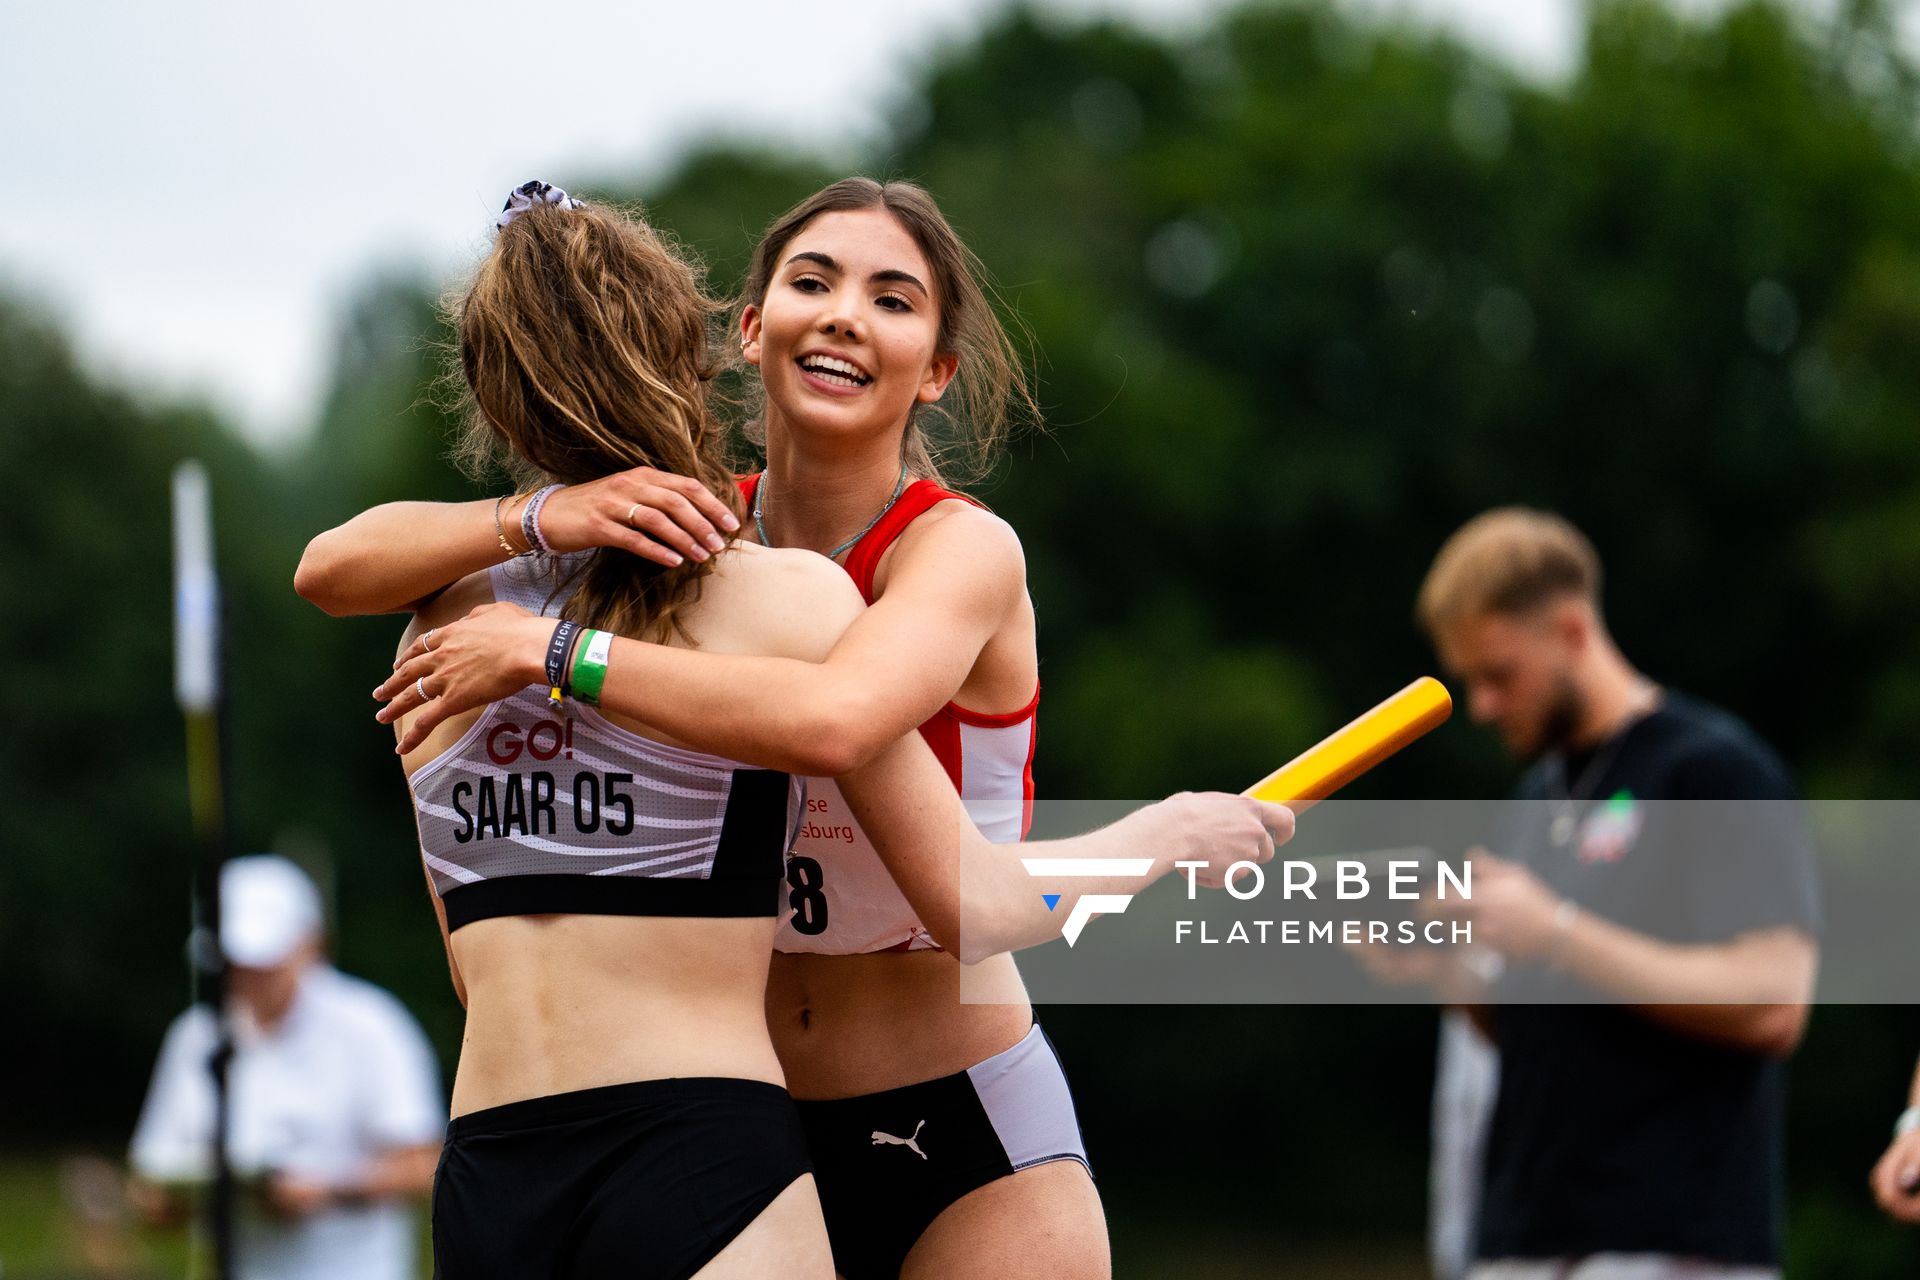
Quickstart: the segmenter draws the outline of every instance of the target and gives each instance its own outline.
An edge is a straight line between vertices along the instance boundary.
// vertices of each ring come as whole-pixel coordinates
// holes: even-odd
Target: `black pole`
[[[232,1280],[234,1184],[228,1150],[230,1102],[229,1069],[233,1053],[232,1029],[226,1006],[227,966],[220,940],[220,874],[229,854],[224,740],[223,615],[214,560],[209,485],[201,464],[188,460],[176,469],[173,479],[176,635],[176,692],[185,718],[189,799],[196,839],[194,918],[190,949],[199,1000],[208,1006],[216,1028],[216,1047],[208,1062],[216,1100],[211,1141],[212,1187],[206,1207],[215,1263],[214,1280]]]

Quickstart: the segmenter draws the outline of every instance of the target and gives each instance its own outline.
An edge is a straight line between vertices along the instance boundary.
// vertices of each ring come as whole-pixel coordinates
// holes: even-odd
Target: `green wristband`
[[[607,672],[607,665],[613,636],[609,632],[589,630],[579,639],[571,679],[572,695],[590,705],[597,705]]]

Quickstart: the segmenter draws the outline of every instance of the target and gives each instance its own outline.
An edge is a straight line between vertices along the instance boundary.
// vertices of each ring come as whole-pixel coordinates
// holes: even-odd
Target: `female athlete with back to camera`
[[[851,180],[832,186],[777,221],[759,248],[739,322],[744,357],[763,374],[768,472],[748,486],[765,542],[845,555],[845,569],[872,603],[819,664],[614,641],[603,702],[699,748],[794,771],[836,776],[919,727],[977,820],[995,839],[1017,840],[1025,823],[1037,679],[1033,617],[1018,540],[1004,522],[940,486],[914,419],[972,367],[971,419],[996,436],[1009,398],[1024,397],[1016,362],[977,282],[971,257],[918,187]],[[1062,1072],[1033,1019],[1010,957],[986,957],[975,971],[967,1004],[959,1002],[960,957],[938,945],[956,938],[960,879],[950,858],[900,864],[870,796],[850,785],[813,827],[832,835],[800,843],[789,869],[794,914],[782,928],[767,1004],[776,1048],[801,1106],[840,1270],[848,1276],[1104,1276],[1109,1270],[1104,1227]],[[337,613],[378,609],[425,593],[479,549],[474,507],[410,504],[364,515],[309,549],[310,595]],[[407,747],[440,716],[523,685],[536,669],[550,625],[508,607],[483,610],[410,647],[381,695],[395,698],[382,717],[413,711],[434,695],[402,737]],[[707,533],[687,505],[717,506],[710,493],[649,471],[566,488],[548,497],[539,526],[559,548],[633,541],[615,532],[651,503],[675,513],[687,555]],[[369,570],[351,590],[328,589],[354,569]],[[977,945],[970,912],[967,960],[1003,939]],[[401,521],[414,535],[412,547],[395,546]],[[1291,819],[1268,816],[1283,839]],[[633,497],[641,485],[672,498]],[[914,885],[915,866],[939,875]]]

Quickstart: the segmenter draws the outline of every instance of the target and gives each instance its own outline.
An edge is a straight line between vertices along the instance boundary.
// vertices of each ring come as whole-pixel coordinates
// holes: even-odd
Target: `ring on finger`
[[[416,677],[416,689],[422,701],[428,701],[433,699],[435,695],[431,695],[426,689],[424,685],[424,677]]]
[[[631,525],[634,512],[643,505],[637,502],[631,505],[623,518],[623,522]]]
[[[438,628],[431,628],[423,635],[423,646],[428,651],[432,651],[432,638]]]

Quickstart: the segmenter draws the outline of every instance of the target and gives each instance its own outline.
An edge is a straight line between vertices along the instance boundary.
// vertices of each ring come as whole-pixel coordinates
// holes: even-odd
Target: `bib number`
[[[791,890],[789,901],[793,911],[790,923],[797,933],[808,936],[818,936],[828,928],[828,905],[824,894],[822,869],[817,860],[803,856],[795,856],[788,860],[786,878]]]

